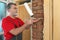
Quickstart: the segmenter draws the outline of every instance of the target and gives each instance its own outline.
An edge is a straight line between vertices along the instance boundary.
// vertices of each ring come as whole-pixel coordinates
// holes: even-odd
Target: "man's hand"
[[[35,19],[37,18],[32,18],[24,21],[26,22],[24,23],[28,26],[25,28],[29,29],[33,23],[35,23],[39,21],[40,19],[41,18]]]
[[[32,18],[32,22],[35,23],[39,21],[40,19],[41,18],[36,19],[38,18]]]
[[[28,25],[32,25],[33,23],[31,19],[27,19],[26,21],[25,19],[25,24]]]
[[[25,24],[28,25],[32,25],[32,24],[37,22],[41,19],[40,18],[36,19],[37,18],[33,18],[25,20]]]

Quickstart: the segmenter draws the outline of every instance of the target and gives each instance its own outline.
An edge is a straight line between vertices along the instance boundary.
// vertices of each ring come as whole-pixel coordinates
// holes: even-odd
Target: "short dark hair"
[[[11,5],[15,5],[16,7],[16,4],[14,3],[10,3],[7,5],[7,9],[10,9],[11,7]]]

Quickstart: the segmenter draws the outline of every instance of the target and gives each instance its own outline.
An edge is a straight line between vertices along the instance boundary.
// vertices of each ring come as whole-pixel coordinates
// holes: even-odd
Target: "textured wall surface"
[[[41,19],[40,21],[34,24],[33,23],[32,35],[32,39],[35,40],[43,40],[43,31],[44,23],[43,25],[44,21],[45,20]],[[32,10],[34,14],[35,19],[36,18],[44,18],[44,13],[43,4],[43,0],[32,0]]]

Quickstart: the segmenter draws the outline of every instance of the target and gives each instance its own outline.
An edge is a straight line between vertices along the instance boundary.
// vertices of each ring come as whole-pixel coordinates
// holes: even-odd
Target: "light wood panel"
[[[22,19],[24,22],[25,19],[29,19],[30,17],[27,11],[24,6],[25,5],[19,5],[17,6],[18,8],[18,17]],[[31,38],[31,34],[30,29],[26,29],[28,30],[24,30],[23,33],[22,40],[30,40]],[[29,4],[30,6],[30,3]]]
[[[27,0],[13,0],[16,2],[22,2]]]

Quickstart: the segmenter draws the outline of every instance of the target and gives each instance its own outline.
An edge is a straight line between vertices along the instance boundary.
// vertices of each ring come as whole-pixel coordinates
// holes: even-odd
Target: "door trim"
[[[53,16],[52,12],[53,14],[53,4],[52,6],[53,1],[51,0],[44,0],[44,32],[43,30],[44,34],[44,40],[52,40],[53,38],[52,39],[53,35],[52,37],[53,33],[52,35],[53,30],[52,32],[53,28],[52,29],[53,24],[52,26],[53,23],[52,20],[53,22],[52,14]]]

